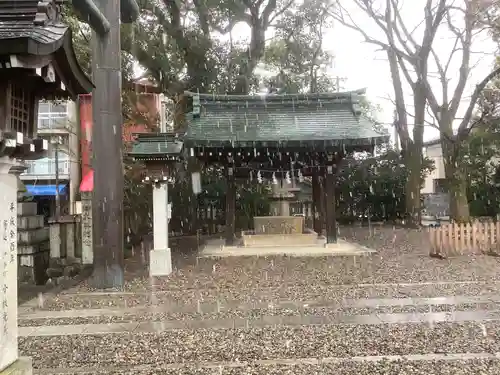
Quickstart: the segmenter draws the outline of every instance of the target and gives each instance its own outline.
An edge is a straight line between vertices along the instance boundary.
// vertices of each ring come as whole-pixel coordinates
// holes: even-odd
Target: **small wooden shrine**
[[[360,100],[365,91],[351,92],[299,95],[269,95],[263,96],[199,94],[190,92],[184,93],[192,98],[192,109],[186,115],[187,128],[184,135],[180,136],[185,155],[198,158],[202,164],[217,164],[224,167],[227,180],[225,240],[227,245],[233,244],[236,237],[235,218],[236,196],[236,184],[238,180],[257,179],[261,181],[275,179],[301,179],[308,176],[312,177],[313,190],[314,226],[319,235],[325,226],[327,243],[335,243],[337,239],[337,227],[335,215],[335,175],[344,156],[352,152],[372,152],[375,146],[387,140],[387,135],[376,132],[372,123],[361,114]],[[137,148],[148,154],[147,167],[157,169],[167,155],[172,155],[165,145],[165,135],[148,135],[147,141],[139,138]],[[182,154],[176,149],[176,157]]]
[[[36,137],[38,106],[39,99],[65,98],[70,97],[75,98],[78,94],[91,92],[93,85],[78,64],[72,44],[71,29],[60,20],[62,0],[43,1],[31,0],[15,1],[0,1],[0,141],[4,145],[0,150],[0,157],[5,155],[20,159],[31,159],[39,157],[39,153],[47,149],[47,142]]]
[[[22,160],[42,158],[48,149],[47,141],[37,137],[38,100],[42,99],[65,98],[91,92],[93,85],[81,69],[76,59],[72,44],[71,32],[68,26],[60,22],[62,0],[2,0],[0,4],[0,208],[0,221],[2,225],[3,234],[0,238],[0,275],[0,335],[1,339],[0,352],[0,373],[32,374],[31,363],[18,358],[17,303],[17,267],[28,264],[32,267],[38,258],[36,253],[28,252],[18,253],[17,242],[18,223],[23,221],[17,221],[18,206],[17,202],[18,176],[25,168]],[[22,214],[36,215],[36,206],[19,205]]]
[[[342,159],[348,153],[358,151],[372,151],[377,144],[387,139],[386,135],[376,132],[371,122],[361,115],[360,99],[363,91],[354,92],[299,95],[274,95],[258,96],[236,95],[212,95],[189,93],[193,98],[193,110],[188,116],[187,132],[183,138],[185,147],[204,163],[217,163],[225,166],[228,184],[226,200],[226,244],[233,244],[235,237],[235,187],[236,179],[260,178],[265,179],[276,178],[283,179],[313,176],[315,217],[317,232],[321,232],[325,222],[327,243],[334,243],[337,239],[337,228],[335,214],[335,174]],[[322,195],[326,201],[321,204]]]

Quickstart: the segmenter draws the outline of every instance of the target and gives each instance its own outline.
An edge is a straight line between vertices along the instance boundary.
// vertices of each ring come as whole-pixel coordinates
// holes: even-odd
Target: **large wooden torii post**
[[[96,88],[92,96],[93,119],[92,134],[92,163],[94,178],[92,205],[94,272],[91,282],[93,287],[101,289],[122,287],[124,282],[123,253],[123,190],[124,184],[122,151],[121,69],[120,22],[127,23],[135,22],[139,14],[139,8],[135,0],[73,0],[73,5],[82,20],[90,25],[94,31],[92,41],[92,73]]]

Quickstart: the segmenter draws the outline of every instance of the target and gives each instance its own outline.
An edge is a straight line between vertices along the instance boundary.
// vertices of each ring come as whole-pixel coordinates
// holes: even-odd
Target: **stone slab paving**
[[[461,315],[457,312],[475,311],[492,312],[500,310],[500,304],[493,302],[485,302],[483,303],[467,303],[455,304],[419,305],[382,306],[374,307],[340,307],[336,308],[322,307],[310,307],[306,305],[300,308],[294,307],[287,308],[270,306],[266,308],[256,309],[238,309],[216,312],[200,312],[196,311],[176,312],[168,312],[153,308],[141,309],[131,312],[116,310],[104,310],[101,314],[95,315],[100,309],[81,310],[86,313],[81,317],[76,310],[64,311],[63,317],[56,316],[43,318],[30,318],[24,317],[19,319],[18,323],[21,328],[58,325],[80,325],[161,321],[173,321],[181,323],[185,320],[208,320],[212,321],[221,320],[229,321],[235,320],[234,324],[239,325],[238,321],[242,321],[258,319],[263,319],[267,316],[313,316],[324,317],[333,321],[338,321],[347,316],[394,314],[413,314],[430,313],[438,319],[442,319],[438,313],[454,314],[458,319]]]
[[[494,321],[500,321],[500,310],[489,311],[485,310],[475,310],[473,311],[437,312],[429,313],[396,313],[353,315],[344,314],[340,315],[296,315],[292,316],[276,315],[266,315],[253,319],[245,318],[169,320],[145,321],[139,322],[135,321],[114,323],[67,324],[30,326],[19,327],[19,337],[33,336],[88,335],[115,333],[160,333],[173,330],[186,329],[217,329],[246,328],[246,329],[285,326],[319,325],[344,324],[370,325],[387,324],[426,323],[430,325],[441,322]]]
[[[21,354],[34,357],[35,374],[219,374],[228,375],[295,374],[399,374],[500,374],[500,263],[498,259],[482,256],[465,256],[443,261],[427,258],[427,249],[422,248],[422,234],[416,231],[351,229],[351,239],[377,250],[377,254],[365,257],[303,258],[278,257],[267,258],[195,259],[174,262],[178,268],[170,277],[150,279],[139,259],[128,264],[125,289],[118,291],[95,291],[84,283],[57,294],[46,293],[19,307],[20,332],[19,345]]]
[[[351,299],[343,297],[342,299],[297,300],[247,303],[237,300],[215,301],[198,300],[196,304],[182,303],[158,304],[151,306],[141,306],[118,308],[53,310],[44,310],[42,305],[38,311],[23,310],[19,314],[20,320],[75,318],[80,318],[108,315],[114,315],[139,314],[154,311],[159,312],[183,313],[195,311],[201,315],[205,314],[244,310],[249,311],[269,309],[284,310],[298,310],[318,308],[354,309],[371,308],[392,308],[406,306],[431,308],[431,306],[454,306],[490,303],[500,303],[500,295],[494,294],[482,294],[478,295],[456,295],[433,297],[384,298],[367,298]],[[414,284],[413,288],[419,288],[421,284]],[[471,285],[469,282],[464,285]]]

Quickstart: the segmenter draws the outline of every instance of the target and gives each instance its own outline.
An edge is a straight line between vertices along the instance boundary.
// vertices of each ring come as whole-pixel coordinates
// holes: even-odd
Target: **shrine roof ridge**
[[[14,50],[2,50],[2,53],[18,54],[19,53],[28,53],[36,55],[46,55],[54,52],[62,45],[64,37],[69,27],[60,20],[61,4],[65,1],[59,0],[47,0],[43,1],[33,0],[5,0],[0,2],[0,40],[18,40],[17,45],[11,44],[10,47],[15,47]],[[19,39],[26,41],[19,44]]]
[[[65,96],[69,94],[74,99],[79,94],[85,94],[91,92],[94,86],[90,80],[83,71],[77,60],[73,47],[71,29],[61,19],[61,7],[65,0],[1,0],[0,5],[0,52],[2,65],[0,67],[4,75],[8,74],[6,69],[22,67],[32,69],[48,66],[48,61],[53,60],[58,67],[57,73],[66,88],[57,91],[57,96]],[[16,58],[23,61],[14,65],[11,61]],[[37,61],[34,57],[44,57]]]
[[[147,158],[156,155],[180,155],[183,150],[183,142],[175,133],[136,133],[136,141],[132,144],[132,148],[128,155],[139,158]]]
[[[306,94],[277,94],[255,95],[229,94],[220,94],[198,93],[190,91],[185,91],[184,94],[191,97],[197,97],[204,103],[202,104],[228,102],[242,102],[263,103],[307,102],[322,101],[354,104],[359,103],[359,97],[366,94],[366,89],[363,88],[358,90],[343,92],[314,93]]]
[[[182,143],[182,133],[168,132],[142,132],[138,133],[132,133],[136,138],[142,142],[156,142],[162,140],[167,142]]]

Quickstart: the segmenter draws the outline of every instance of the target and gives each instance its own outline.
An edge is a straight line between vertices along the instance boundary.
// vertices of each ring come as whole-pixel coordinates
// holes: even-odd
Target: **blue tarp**
[[[56,185],[25,185],[27,191],[24,195],[41,196],[55,196],[56,194]],[[66,193],[67,184],[59,184],[59,194],[62,194],[61,195]]]

